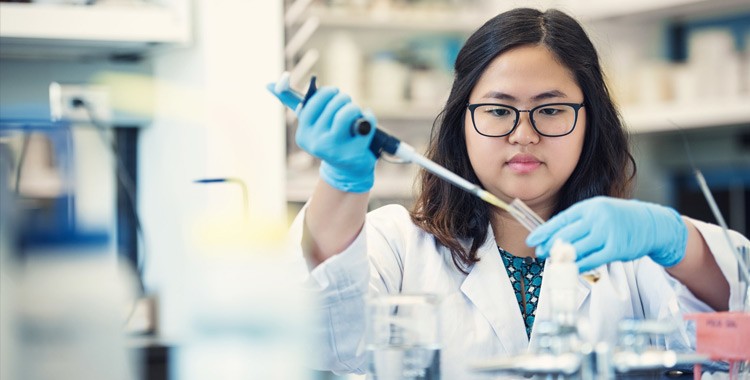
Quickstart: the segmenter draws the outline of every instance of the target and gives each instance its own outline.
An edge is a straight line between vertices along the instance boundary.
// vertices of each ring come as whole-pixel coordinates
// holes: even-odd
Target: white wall
[[[194,2],[194,42],[191,47],[163,53],[154,58],[153,74],[156,81],[156,112],[153,125],[142,132],[140,143],[139,172],[139,190],[140,208],[149,249],[146,270],[146,287],[159,293],[162,334],[178,336],[184,327],[184,313],[185,258],[196,252],[189,235],[209,223],[226,223],[228,228],[241,215],[242,198],[237,187],[230,184],[198,185],[192,182],[200,178],[235,177],[243,180],[249,189],[249,213],[251,222],[276,223],[285,220],[285,178],[283,109],[265,89],[265,84],[276,80],[283,69],[282,51],[283,47],[282,1],[205,0]]]

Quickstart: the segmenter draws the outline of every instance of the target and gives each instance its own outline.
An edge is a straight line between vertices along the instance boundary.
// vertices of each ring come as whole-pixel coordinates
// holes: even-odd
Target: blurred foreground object
[[[286,221],[272,220],[254,210],[247,210],[246,192],[239,193],[236,184],[245,185],[241,179],[228,177],[221,181],[216,179],[196,181],[209,186],[195,186],[196,201],[207,206],[192,220],[196,221],[185,233],[185,238],[191,249],[184,257],[183,293],[180,301],[183,330],[170,367],[175,369],[175,377],[184,380],[222,379],[231,380],[236,379],[303,380],[312,379],[313,372],[305,365],[309,354],[316,351],[307,346],[311,324],[312,299],[301,291],[301,280],[305,279],[306,269],[303,262],[296,267],[287,260],[285,245]],[[206,198],[199,202],[199,195]]]
[[[67,123],[41,120],[0,120],[0,150],[3,166],[0,175],[0,204],[2,211],[0,230],[2,244],[1,263],[2,303],[0,313],[2,321],[2,378],[30,380],[90,380],[99,379],[132,380],[137,370],[137,364],[125,344],[124,324],[133,304],[137,290],[135,275],[127,264],[118,262],[113,246],[113,234],[108,211],[112,210],[101,187],[86,187],[85,184],[108,182],[95,167],[79,165],[97,154],[97,149],[89,156],[81,149],[87,140]],[[95,213],[86,212],[82,206],[94,204]],[[97,157],[103,168],[107,169],[108,160]],[[82,181],[85,176],[97,177],[91,183]]]
[[[73,254],[61,251],[74,246],[62,247],[58,245],[50,248],[58,251],[28,258],[19,273],[20,281],[16,300],[17,310],[14,333],[18,335],[17,378],[27,380],[95,380],[99,379],[130,380],[135,378],[136,364],[125,345],[123,325],[136,292],[134,275],[123,270],[126,266],[113,265],[112,260],[92,252],[86,247],[75,247],[81,250]]]
[[[368,300],[366,346],[368,362],[367,367],[368,374],[375,379],[437,380],[441,379],[440,362],[442,344],[440,333],[439,307],[441,299],[435,294],[402,293],[398,294],[381,294]]]
[[[481,361],[471,365],[476,372],[496,374],[512,374],[527,377],[538,377],[589,380],[613,380],[619,377],[649,378],[672,369],[678,369],[708,361],[708,355],[677,352],[652,343],[669,334],[679,327],[675,321],[622,319],[618,324],[618,340],[616,346],[605,340],[590,341],[591,331],[587,320],[577,313],[575,292],[580,274],[575,263],[577,252],[573,246],[557,239],[553,244],[545,272],[545,281],[552,291],[551,318],[547,320],[537,320],[534,327],[538,333],[538,338],[527,353]]]
[[[748,366],[750,362],[750,345],[747,340],[750,336],[750,312],[720,312],[716,313],[700,313],[690,314],[685,317],[696,322],[696,352],[707,355],[713,360],[727,361],[730,365],[729,372],[729,379],[748,378],[750,374]],[[695,373],[701,374],[701,366],[697,363]]]

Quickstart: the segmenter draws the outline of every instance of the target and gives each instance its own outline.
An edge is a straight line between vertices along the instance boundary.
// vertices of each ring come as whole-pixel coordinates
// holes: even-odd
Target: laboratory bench
[[[171,380],[171,375],[169,365],[170,355],[175,346],[165,344],[154,341],[135,348],[138,352],[142,365],[139,380]],[[658,380],[693,379],[693,372],[692,367],[686,367],[667,370],[649,371],[643,371],[624,374],[617,374],[615,379],[630,380]],[[338,376],[325,372],[315,371],[309,380],[343,380],[347,377]],[[717,371],[726,372],[726,366],[720,363],[713,366],[708,366],[704,365],[704,370]],[[576,377],[569,377],[573,379]]]

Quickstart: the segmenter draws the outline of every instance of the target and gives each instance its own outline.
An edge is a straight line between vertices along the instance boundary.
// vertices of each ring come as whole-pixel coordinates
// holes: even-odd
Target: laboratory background
[[[746,0],[521,1],[499,0],[2,0],[0,10],[0,379],[363,379],[307,369],[306,363],[316,350],[308,335],[315,308],[291,278],[306,271],[285,254],[285,233],[291,220],[313,191],[320,163],[293,143],[296,120],[265,88],[287,70],[291,87],[303,92],[314,74],[319,84],[337,86],[375,114],[381,127],[424,152],[433,122],[448,96],[455,57],[467,37],[493,15],[517,6],[562,9],[581,21],[600,52],[609,85],[629,131],[638,170],[635,198],[671,206],[682,214],[717,224],[693,172],[700,169],[728,227],[747,236],[750,231],[750,3]],[[413,203],[416,166],[380,159],[370,206]]]

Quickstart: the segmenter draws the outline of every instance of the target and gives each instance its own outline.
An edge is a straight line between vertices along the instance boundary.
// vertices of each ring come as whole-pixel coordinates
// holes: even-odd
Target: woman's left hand
[[[681,217],[674,209],[655,204],[632,200],[626,200],[608,197],[595,197],[577,203],[555,216],[532,232],[526,239],[527,246],[536,246],[536,257],[543,259],[547,258],[553,243],[558,239],[568,242],[575,247],[577,254],[576,260],[580,271],[584,272],[614,261],[625,261],[634,260],[647,255],[657,263],[665,267],[674,266],[682,260],[685,254],[687,243],[687,227]]]

